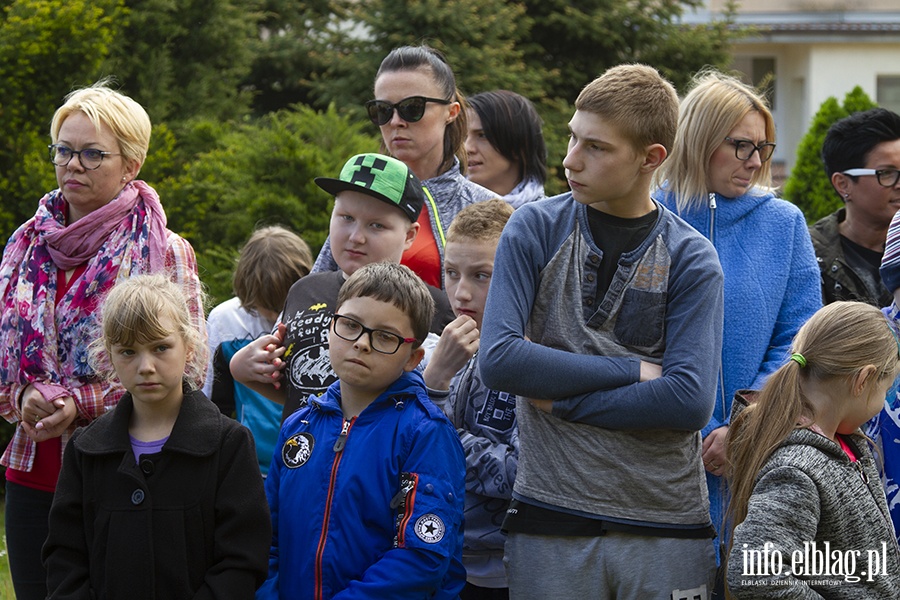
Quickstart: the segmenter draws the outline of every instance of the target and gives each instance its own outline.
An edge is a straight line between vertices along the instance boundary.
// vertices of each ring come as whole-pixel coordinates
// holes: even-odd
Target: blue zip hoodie
[[[777,198],[773,193],[756,190],[734,199],[712,193],[708,204],[679,213],[674,195],[664,189],[655,193],[655,198],[686,221],[713,243],[724,273],[724,319],[722,367],[713,417],[702,431],[704,439],[712,430],[728,424],[734,393],[740,389],[760,389],[768,376],[780,367],[789,356],[792,340],[803,323],[822,306],[820,276],[809,232],[802,213],[795,205]],[[724,514],[726,498],[722,492],[721,478],[706,473],[713,521],[718,530]]]
[[[466,581],[462,559],[465,461],[457,433],[443,414],[429,399],[420,373],[405,373],[355,419],[345,420],[341,409],[340,382],[333,383],[325,394],[294,413],[283,424],[266,483],[266,492],[272,514],[273,535],[267,580],[257,593],[257,599],[338,598],[456,598]]]

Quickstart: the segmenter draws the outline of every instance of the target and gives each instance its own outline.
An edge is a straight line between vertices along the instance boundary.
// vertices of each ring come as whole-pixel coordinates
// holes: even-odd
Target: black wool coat
[[[159,453],[141,456],[139,465],[135,460],[127,429],[133,410],[132,396],[126,393],[115,409],[75,433],[66,448],[62,468],[49,519],[49,536],[42,550],[51,599],[97,599],[164,600],[228,598],[236,600],[251,599],[266,575],[271,535],[270,517],[251,435],[247,429],[223,415],[201,392],[186,391],[180,412],[167,442]]]

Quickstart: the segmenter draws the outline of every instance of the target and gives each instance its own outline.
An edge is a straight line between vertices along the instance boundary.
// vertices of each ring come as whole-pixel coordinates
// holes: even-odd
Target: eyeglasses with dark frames
[[[74,150],[62,144],[53,144],[48,146],[50,153],[50,161],[55,165],[61,167],[67,166],[73,157],[77,155],[83,168],[87,170],[97,170],[101,165],[104,157],[118,155],[120,154],[100,150],[95,148],[86,148],[79,151]]]
[[[388,123],[392,119],[395,109],[403,121],[411,123],[418,122],[423,118],[428,102],[447,105],[452,102],[449,100],[419,96],[412,96],[403,99],[396,103],[392,103],[382,100],[369,100],[365,105],[370,120],[377,126],[382,126]]]
[[[356,342],[363,334],[368,334],[371,348],[376,351],[383,354],[395,354],[403,344],[418,342],[417,338],[405,338],[395,333],[379,329],[368,328],[355,319],[335,313],[332,317],[333,331],[339,337],[347,341]]]
[[[859,168],[843,171],[842,173],[849,176],[854,177],[875,175],[879,184],[884,187],[889,188],[896,186],[900,178],[900,170],[891,168],[881,169],[874,169]]]
[[[749,140],[736,139],[729,137],[723,138],[734,145],[735,149],[735,155],[738,160],[745,161],[750,159],[754,152],[759,152],[760,162],[766,162],[771,158],[777,144],[769,142],[764,142],[758,145]]]

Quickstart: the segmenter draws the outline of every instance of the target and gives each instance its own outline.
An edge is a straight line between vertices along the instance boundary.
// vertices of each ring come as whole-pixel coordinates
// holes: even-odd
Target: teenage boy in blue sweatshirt
[[[577,99],[564,166],[571,192],[517,209],[502,233],[483,322],[480,365],[485,385],[518,395],[519,461],[512,502],[503,527],[509,531],[506,549],[511,598],[585,597],[642,600],[649,598],[709,597],[715,573],[711,523],[701,453],[700,431],[712,415],[721,352],[723,316],[723,276],[713,247],[691,227],[649,197],[652,178],[674,141],[679,103],[674,88],[653,69],[644,65],[620,65],[586,86]]]

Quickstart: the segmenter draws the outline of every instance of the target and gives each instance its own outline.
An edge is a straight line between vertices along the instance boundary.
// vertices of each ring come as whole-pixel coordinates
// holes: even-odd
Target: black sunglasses
[[[375,125],[380,126],[387,124],[392,118],[395,110],[404,121],[411,123],[420,121],[424,115],[427,103],[431,102],[446,105],[451,104],[450,100],[439,99],[420,96],[410,96],[394,104],[383,100],[369,100],[365,105],[369,118]]]

